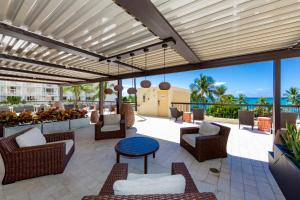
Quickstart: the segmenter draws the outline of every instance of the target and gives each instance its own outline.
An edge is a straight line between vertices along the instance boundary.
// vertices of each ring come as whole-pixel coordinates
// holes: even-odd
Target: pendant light
[[[123,86],[122,85],[118,85],[118,84],[114,86],[114,90],[118,92],[121,92],[123,90]],[[118,79],[119,77],[119,61],[118,63]],[[120,57],[117,57],[118,61],[120,60]]]
[[[113,92],[114,91],[110,88],[106,88],[104,91],[105,94],[112,94]],[[110,62],[112,61],[108,60],[107,59],[108,67],[108,76],[110,71],[109,68],[110,70]]]
[[[170,83],[165,81],[165,75],[164,73],[164,78],[163,83],[162,81],[159,85],[160,90],[169,90],[171,86]],[[163,69],[165,69],[165,64],[166,66],[165,60],[165,56],[166,58],[165,54],[167,46],[167,44],[164,44],[162,45],[163,49],[164,61],[164,65]]]
[[[134,82],[133,84],[134,79],[132,77],[132,87],[128,88],[127,93],[130,94],[136,94],[137,92],[136,88],[134,86]],[[133,59],[134,53],[130,53],[131,59],[131,65],[133,66]],[[133,73],[133,68],[132,69],[132,75]]]
[[[151,86],[151,82],[150,81],[146,79],[146,75],[145,78],[145,80],[141,81],[140,86],[143,88],[150,88]],[[144,49],[145,57],[145,69],[144,69],[146,72],[147,68],[147,52],[150,50],[146,48]]]

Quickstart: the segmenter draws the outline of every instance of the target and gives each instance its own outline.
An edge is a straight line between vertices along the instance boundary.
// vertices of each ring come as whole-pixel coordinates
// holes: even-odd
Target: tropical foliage
[[[291,153],[294,159],[299,163],[300,163],[300,130],[297,130],[296,126],[288,124],[287,126],[287,130],[286,134],[283,135],[284,141],[287,147]]]
[[[272,113],[271,114],[272,109],[272,106],[267,102],[267,98],[263,97],[260,97],[256,103],[262,106],[258,106],[254,109],[254,113],[256,117],[260,116],[261,117],[271,117]]]
[[[19,96],[7,96],[7,100],[6,98],[7,103],[12,105],[16,104],[20,104],[21,102],[21,97]]]
[[[193,83],[189,86],[191,91],[191,98],[193,102],[200,102],[204,103],[208,101],[206,100],[209,99],[212,101],[214,101],[215,100],[213,95],[215,91],[215,82],[213,78],[209,76],[207,76],[200,74],[200,77],[195,79]]]
[[[286,96],[288,101],[289,102],[293,105],[299,105],[299,101],[300,103],[299,98],[300,98],[299,89],[295,87],[290,87],[287,91],[286,89],[284,96]]]

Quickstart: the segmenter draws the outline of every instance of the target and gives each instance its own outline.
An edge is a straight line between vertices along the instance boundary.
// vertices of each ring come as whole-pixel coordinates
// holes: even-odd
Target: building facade
[[[170,112],[169,108],[171,107],[171,102],[179,102],[190,103],[190,91],[187,89],[175,87],[171,87],[171,89],[169,90],[160,90],[160,89],[156,87],[151,87],[153,88],[138,88],[137,95],[138,114],[149,116],[153,116],[170,117]]]
[[[6,101],[8,96],[20,96],[22,101],[30,102],[31,101],[58,101],[59,99],[59,87],[56,85],[47,84],[31,83],[20,82],[8,81],[0,81],[0,101],[2,102]]]

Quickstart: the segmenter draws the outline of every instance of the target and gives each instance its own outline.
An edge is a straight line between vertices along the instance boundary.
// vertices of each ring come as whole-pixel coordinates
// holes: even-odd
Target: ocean
[[[259,98],[260,97],[247,97],[246,100],[248,104],[256,104]],[[281,105],[287,105],[291,104],[287,101],[287,98],[281,98]],[[271,104],[273,103],[273,99],[272,97],[268,97],[267,100],[267,102]]]

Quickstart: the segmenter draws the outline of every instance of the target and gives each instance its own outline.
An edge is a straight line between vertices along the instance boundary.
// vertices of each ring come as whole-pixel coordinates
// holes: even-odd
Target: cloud
[[[215,81],[214,86],[218,86],[225,85],[227,83],[225,82],[216,82]]]
[[[267,90],[267,88],[257,88],[256,91],[263,91]]]

